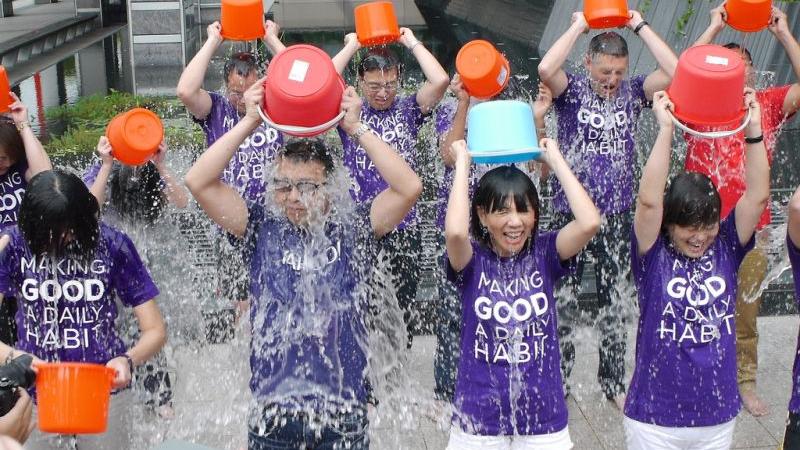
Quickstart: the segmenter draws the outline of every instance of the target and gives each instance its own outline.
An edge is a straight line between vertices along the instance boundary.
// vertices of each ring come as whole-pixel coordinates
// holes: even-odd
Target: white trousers
[[[665,427],[644,423],[625,417],[624,424],[627,450],[730,450],[732,443],[735,424],[735,419],[719,425],[698,427]]]
[[[458,426],[454,425],[451,429],[447,450],[570,450],[573,446],[567,427],[555,433],[540,435],[510,436],[486,436],[469,434],[461,430]]]

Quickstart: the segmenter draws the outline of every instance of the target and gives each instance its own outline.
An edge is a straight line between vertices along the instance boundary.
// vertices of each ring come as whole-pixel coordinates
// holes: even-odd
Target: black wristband
[[[126,353],[124,353],[118,356],[123,357],[126,359],[129,366],[129,370],[132,377],[133,375],[135,366],[133,361],[131,357]]]
[[[644,20],[638,24],[633,30],[633,33],[637,35],[638,35],[640,31],[644,26],[648,25],[650,24],[646,21]]]
[[[756,137],[745,137],[745,143],[748,144],[754,144],[759,143],[763,141],[763,134],[760,135]]]

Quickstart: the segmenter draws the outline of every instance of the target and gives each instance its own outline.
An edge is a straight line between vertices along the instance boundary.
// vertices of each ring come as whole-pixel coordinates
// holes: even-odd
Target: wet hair
[[[25,158],[25,154],[24,143],[21,136],[14,123],[11,119],[4,116],[0,116],[0,146],[6,153],[9,158],[15,163]]]
[[[21,232],[30,249],[34,255],[44,255],[60,258],[67,257],[87,262],[93,255],[97,247],[99,232],[99,206],[96,199],[78,176],[59,169],[40,172],[30,179],[20,207],[18,224]]]
[[[224,81],[227,85],[230,75],[234,72],[243,77],[245,77],[252,73],[257,73],[258,69],[258,61],[254,54],[247,52],[239,52],[231,55],[224,65],[223,73],[224,75]]]
[[[321,139],[302,139],[290,142],[285,145],[284,149],[281,153],[281,157],[293,162],[304,163],[314,161],[323,165],[326,177],[330,175],[334,169],[334,163],[330,152]]]
[[[753,60],[751,54],[747,48],[743,47],[739,44],[734,42],[730,42],[722,46],[725,48],[737,51],[743,53],[746,57],[748,63],[752,64]]]
[[[115,163],[109,181],[109,203],[122,218],[137,223],[151,224],[157,220],[165,206],[166,201],[162,193],[163,182],[159,173],[153,163],[149,162],[143,166],[133,167]]]
[[[711,226],[720,222],[721,206],[721,200],[718,192],[712,181],[707,175],[693,172],[686,172],[678,175],[672,180],[665,193],[662,226],[662,231],[666,231],[668,225],[677,225],[682,227]]]
[[[387,48],[371,48],[363,59],[358,63],[357,71],[359,78],[363,78],[365,72],[369,72],[375,70],[387,71],[392,69],[396,69],[399,77],[401,73],[402,67],[398,58],[394,52]]]
[[[624,38],[619,34],[612,31],[611,31],[598,34],[591,39],[588,49],[588,55],[592,58],[598,55],[606,55],[616,57],[628,57],[629,53],[627,44]]]
[[[528,211],[528,204],[532,208],[535,215],[535,220],[531,234],[533,242],[538,230],[539,223],[540,201],[536,187],[528,176],[518,168],[506,165],[495,168],[489,171],[480,179],[472,200],[471,215],[471,231],[475,240],[486,247],[490,247],[491,241],[489,232],[481,225],[478,213],[479,208],[487,214],[501,209],[506,206],[507,199],[511,196],[517,211],[524,212]]]

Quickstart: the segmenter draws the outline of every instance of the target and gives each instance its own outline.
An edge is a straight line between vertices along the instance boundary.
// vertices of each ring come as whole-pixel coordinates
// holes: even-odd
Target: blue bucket
[[[519,101],[501,100],[481,103],[471,108],[468,115],[468,122],[467,145],[474,162],[482,164],[501,164],[527,161],[538,158],[541,152],[538,142],[532,110],[529,104]]]

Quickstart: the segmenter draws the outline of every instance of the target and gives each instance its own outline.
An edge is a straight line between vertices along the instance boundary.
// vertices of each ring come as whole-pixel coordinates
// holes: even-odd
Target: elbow
[[[588,236],[593,236],[597,234],[600,229],[601,225],[601,217],[599,213],[595,207],[592,215],[581,221],[582,231]]]
[[[537,69],[539,76],[540,80],[545,82],[551,78],[554,74],[554,70],[547,64],[540,63]]]
[[[189,192],[196,196],[202,188],[202,184],[198,176],[194,170],[190,169],[186,174],[184,178],[184,183]]]
[[[176,94],[179,99],[185,104],[187,100],[191,97],[192,93],[193,93],[191,89],[187,88],[183,83],[179,81],[179,83],[176,89]]]
[[[430,80],[433,85],[444,94],[449,86],[451,80],[447,74],[442,68],[441,73],[438,77],[433,80]]]
[[[408,196],[410,201],[416,202],[421,195],[423,190],[423,185],[420,178],[415,174],[413,180],[409,182],[408,189]]]
[[[454,230],[455,227],[448,227],[446,224],[445,229],[445,240],[446,244],[458,244],[469,241],[469,231],[468,227],[457,227],[459,229]]]
[[[794,222],[800,221],[800,196],[794,195],[790,201],[788,205],[788,211],[787,211],[789,218],[793,219]]]

